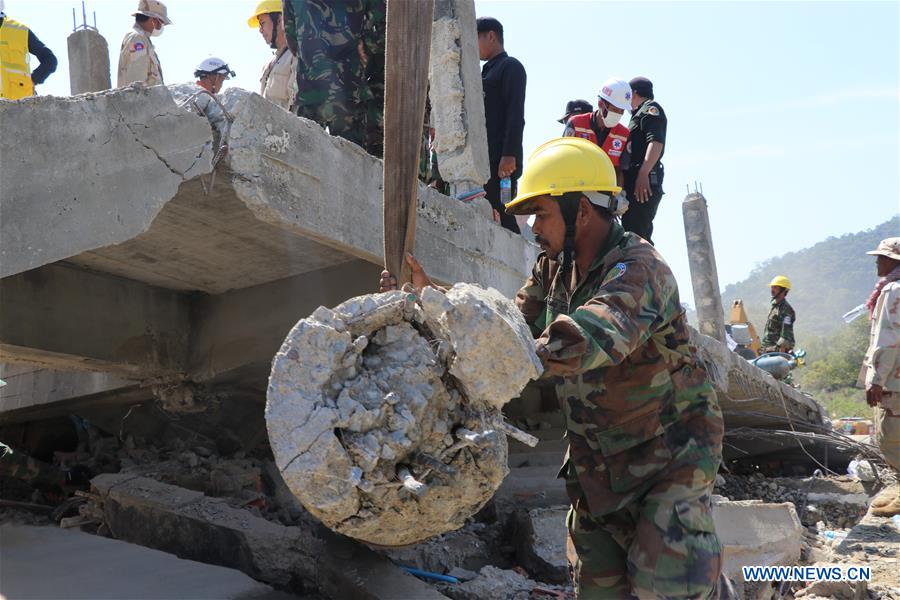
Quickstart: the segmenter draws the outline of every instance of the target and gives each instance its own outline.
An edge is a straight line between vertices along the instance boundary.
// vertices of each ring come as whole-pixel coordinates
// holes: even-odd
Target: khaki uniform
[[[293,103],[296,95],[296,73],[297,59],[286,46],[285,48],[275,54],[265,67],[260,82],[260,94],[272,102],[288,110]]]
[[[135,82],[141,82],[149,86],[163,84],[163,76],[159,60],[149,35],[136,24],[132,31],[125,36],[122,42],[118,66],[117,87],[123,87]]]
[[[865,384],[867,388],[872,385],[882,385],[884,394],[880,405],[874,409],[875,415],[876,439],[888,463],[895,469],[900,470],[900,281],[895,281],[885,285],[876,303],[872,318],[869,346],[863,363]]]

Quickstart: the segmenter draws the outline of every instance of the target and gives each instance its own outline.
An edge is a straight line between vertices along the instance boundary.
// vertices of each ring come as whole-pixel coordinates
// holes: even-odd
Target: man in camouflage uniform
[[[796,318],[794,310],[786,300],[786,296],[791,288],[791,281],[786,276],[776,276],[770,283],[770,292],[772,297],[770,311],[765,326],[761,347],[761,352],[790,352],[795,346],[794,333],[793,329]]]
[[[364,28],[366,33],[364,40],[366,78],[365,109],[365,149],[371,154],[379,158],[383,156],[385,67],[386,0],[365,0],[366,10]]]
[[[505,207],[510,214],[535,214],[533,230],[543,251],[516,302],[536,337],[536,350],[545,367],[544,377],[554,378],[566,420],[569,449],[561,472],[572,504],[567,520],[569,534],[568,557],[579,598],[707,598],[712,595],[721,571],[721,549],[711,514],[710,495],[720,461],[724,421],[704,367],[689,344],[687,323],[674,276],[656,249],[637,235],[625,232],[616,218],[624,212],[612,163],[599,147],[581,138],[558,138],[539,147],[529,159],[515,199]],[[431,284],[421,267],[411,258],[415,287]],[[383,272],[382,290],[397,285],[389,273]]]
[[[330,2],[326,0],[284,0],[283,20],[287,43],[292,52],[298,57],[296,111],[299,116],[311,119],[328,128],[330,133],[361,145],[365,142],[365,103],[368,99],[365,77],[365,25],[367,0],[344,0],[340,2]]]

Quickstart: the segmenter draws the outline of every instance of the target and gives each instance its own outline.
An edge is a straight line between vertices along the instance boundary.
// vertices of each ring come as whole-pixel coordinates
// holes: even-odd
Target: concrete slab
[[[565,583],[568,579],[568,565],[566,555],[567,533],[565,524],[569,506],[558,506],[554,507],[534,509],[519,513],[520,517],[517,523],[516,552],[517,558],[535,580],[555,583]]]
[[[237,570],[181,559],[171,554],[116,540],[60,528],[5,525],[0,527],[0,596],[11,600],[96,599],[122,600],[127,599],[226,599],[237,600],[293,598],[289,595],[277,593],[269,586],[254,580]]]

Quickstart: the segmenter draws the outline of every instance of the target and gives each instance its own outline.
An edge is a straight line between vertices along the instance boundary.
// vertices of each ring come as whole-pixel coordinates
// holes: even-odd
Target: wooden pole
[[[387,0],[385,75],[383,211],[385,268],[396,277],[400,285],[410,281],[410,270],[405,260],[405,254],[413,249],[414,244],[419,165],[428,79],[428,73],[434,5],[432,0]]]

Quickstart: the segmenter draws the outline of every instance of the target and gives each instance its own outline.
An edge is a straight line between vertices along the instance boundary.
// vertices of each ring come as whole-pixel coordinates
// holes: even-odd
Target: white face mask
[[[155,29],[149,34],[153,37],[158,37],[162,35],[165,26],[161,25],[159,29]]]
[[[607,113],[602,119],[604,126],[608,128],[611,128],[618,124],[622,117],[622,113],[616,113],[612,111],[607,111]]]

